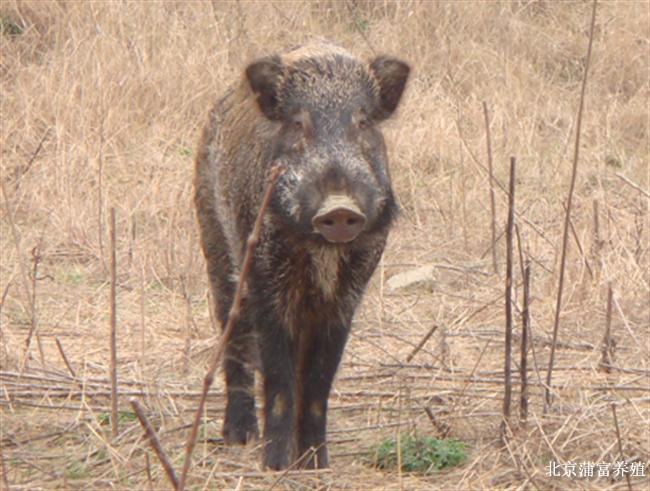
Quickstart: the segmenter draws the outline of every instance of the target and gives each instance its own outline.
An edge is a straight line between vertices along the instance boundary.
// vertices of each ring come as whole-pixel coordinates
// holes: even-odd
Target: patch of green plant
[[[465,444],[456,440],[441,440],[432,437],[405,435],[400,438],[401,469],[406,472],[413,472],[428,473],[459,465],[465,462],[467,458],[466,448]],[[398,445],[396,439],[387,439],[371,448],[368,454],[369,465],[382,469],[398,469]]]
[[[70,431],[61,434],[61,435],[54,439],[57,445],[61,447],[66,446],[80,445],[84,441],[86,437],[83,433],[76,431]]]
[[[85,273],[79,266],[74,266],[64,272],[63,271],[62,280],[63,282],[68,284],[79,285],[83,283],[85,279]]]
[[[358,31],[363,34],[367,33],[370,27],[370,23],[368,19],[363,17],[359,11],[355,8],[351,10],[352,17],[352,21],[350,25],[350,30],[354,31]]]
[[[6,311],[11,323],[18,325],[27,325],[31,324],[31,318],[29,314],[25,311],[16,309],[7,309]]]
[[[356,26],[362,33],[366,33],[369,29],[370,25],[369,21],[363,18],[357,16],[354,21]]]
[[[118,411],[118,420],[120,423],[125,422],[123,423],[130,422],[138,420],[134,412],[128,411]]]
[[[9,18],[3,15],[0,15],[0,35],[17,36],[23,34],[23,28],[18,24]]]
[[[106,450],[102,448],[103,449],[98,449],[95,454],[94,457],[97,462],[101,462],[106,460],[108,456]]]
[[[621,159],[613,155],[607,155],[605,159],[605,164],[609,167],[611,167],[617,169],[621,169],[623,166]]]
[[[598,176],[594,174],[591,174],[586,176],[586,185],[588,189],[590,189],[595,188],[598,184]]]
[[[198,440],[200,441],[204,440],[208,440],[214,436],[219,434],[219,427],[213,422],[207,422],[209,423],[199,425],[199,429]]]
[[[136,420],[136,416],[135,413],[131,411],[122,410],[118,412],[118,423],[126,423],[131,422]],[[97,420],[100,425],[106,425],[110,423],[110,412],[103,412],[98,414]]]
[[[548,466],[550,462],[555,460],[556,459],[554,455],[550,452],[543,452],[537,456],[536,461],[539,465],[541,467]]]
[[[110,420],[110,413],[108,412],[102,412],[97,415],[97,422],[101,425],[105,425],[109,424]]]
[[[188,147],[182,146],[181,145],[178,149],[178,152],[180,156],[187,157],[192,157],[193,153],[192,149]]]
[[[68,465],[65,470],[66,477],[70,479],[82,479],[86,477],[88,473],[88,468],[83,462],[75,461]]]
[[[149,282],[146,287],[147,291],[159,292],[163,292],[167,289],[166,285],[161,281],[157,280],[152,280],[154,281]]]

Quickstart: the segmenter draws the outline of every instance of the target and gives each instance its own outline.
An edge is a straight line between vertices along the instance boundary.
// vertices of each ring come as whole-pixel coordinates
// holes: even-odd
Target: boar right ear
[[[388,118],[395,110],[399,102],[406,84],[410,70],[410,67],[405,63],[397,59],[383,56],[379,56],[370,65],[370,70],[378,82],[379,88],[379,102],[378,106],[374,112],[373,117],[378,120],[382,120]]]
[[[278,93],[279,85],[282,73],[282,64],[278,56],[270,57],[254,62],[247,67],[246,72],[246,76],[251,88],[257,95],[257,102],[261,110],[268,119],[277,120],[281,117],[279,109]]]

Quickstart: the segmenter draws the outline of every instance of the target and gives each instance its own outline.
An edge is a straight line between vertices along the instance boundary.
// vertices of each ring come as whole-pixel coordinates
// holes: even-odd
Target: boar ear
[[[374,112],[373,117],[378,120],[382,120],[388,118],[395,110],[401,98],[410,70],[409,66],[405,63],[399,60],[388,57],[382,56],[375,59],[370,65],[370,70],[378,82],[379,88],[379,104]]]
[[[251,88],[257,95],[257,101],[260,108],[266,117],[272,120],[280,119],[280,115],[278,97],[279,84],[282,72],[282,65],[279,57],[268,57],[252,63],[246,68],[246,76]]]

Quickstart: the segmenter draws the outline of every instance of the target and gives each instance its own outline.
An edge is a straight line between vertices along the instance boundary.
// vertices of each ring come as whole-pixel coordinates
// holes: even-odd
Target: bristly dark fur
[[[311,448],[315,450],[303,465],[327,467],[325,436],[328,394],[346,342],[354,312],[383,251],[397,208],[391,185],[385,145],[377,123],[391,115],[399,102],[410,69],[398,60],[383,57],[366,66],[340,47],[318,42],[260,60],[247,67],[244,80],[213,107],[202,136],[196,161],[195,200],[201,233],[201,241],[220,322],[225,325],[235,287],[234,283],[263,191],[266,175],[271,166],[280,161],[287,169],[278,182],[264,224],[247,283],[241,317],[228,344],[224,365],[228,398],[223,431],[227,443],[243,443],[258,437],[253,390],[253,363],[258,353],[264,382],[264,464],[272,469],[284,468]],[[331,195],[344,195],[365,217],[364,229],[350,242],[332,243],[315,230],[311,220]]]

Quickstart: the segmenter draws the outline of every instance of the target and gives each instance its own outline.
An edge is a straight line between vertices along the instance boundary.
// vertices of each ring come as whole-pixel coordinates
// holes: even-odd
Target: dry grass
[[[260,471],[258,448],[223,448],[218,440],[224,402],[221,380],[211,390],[187,488],[191,489],[397,489],[623,489],[626,479],[569,480],[545,477],[547,462],[620,461],[611,403],[615,403],[624,457],[650,461],[650,268],[648,198],[615,174],[619,173],[646,192],[649,188],[648,60],[650,21],[647,2],[602,3],[599,7],[583,124],[581,158],[575,193],[553,388],[553,410],[543,416],[543,385],[552,331],[565,200],[569,182],[575,119],[592,5],[584,2],[443,3],[350,1],[272,3],[168,2],[2,2],[1,91],[2,212],[0,245],[2,458],[10,489],[161,489],[169,486],[128,405],[129,397],[139,398],[176,470],[180,470],[187,432],[218,330],[209,313],[206,282],[191,203],[192,153],[209,105],[252,57],[317,36],[329,37],[368,59],[376,52],[390,52],[409,60],[415,70],[397,119],[386,125],[394,182],[404,212],[358,315],[332,397],[329,431],[332,470],[284,475]],[[503,381],[503,279],[493,274],[483,101],[489,106],[495,178],[506,184],[509,156],[517,156],[517,220],[525,256],[531,258],[530,408],[527,426],[514,425],[507,449],[498,448]],[[374,470],[362,464],[365,451],[384,438],[411,431],[435,435],[426,407],[439,428],[470,445],[468,464],[429,477]],[[110,438],[108,208],[116,207],[118,240],[117,340],[120,434]],[[394,274],[425,264],[437,264],[431,283],[390,293],[383,283]],[[615,347],[611,372],[599,371],[609,281],[614,291],[611,326]],[[507,198],[496,186],[497,238],[505,228]],[[440,327],[407,365],[406,357],[435,323]],[[515,315],[521,310],[521,272],[515,267]],[[503,272],[505,239],[499,238],[497,255]],[[648,479],[632,478],[633,489],[648,487]],[[598,209],[598,235],[594,223],[594,202]]]

